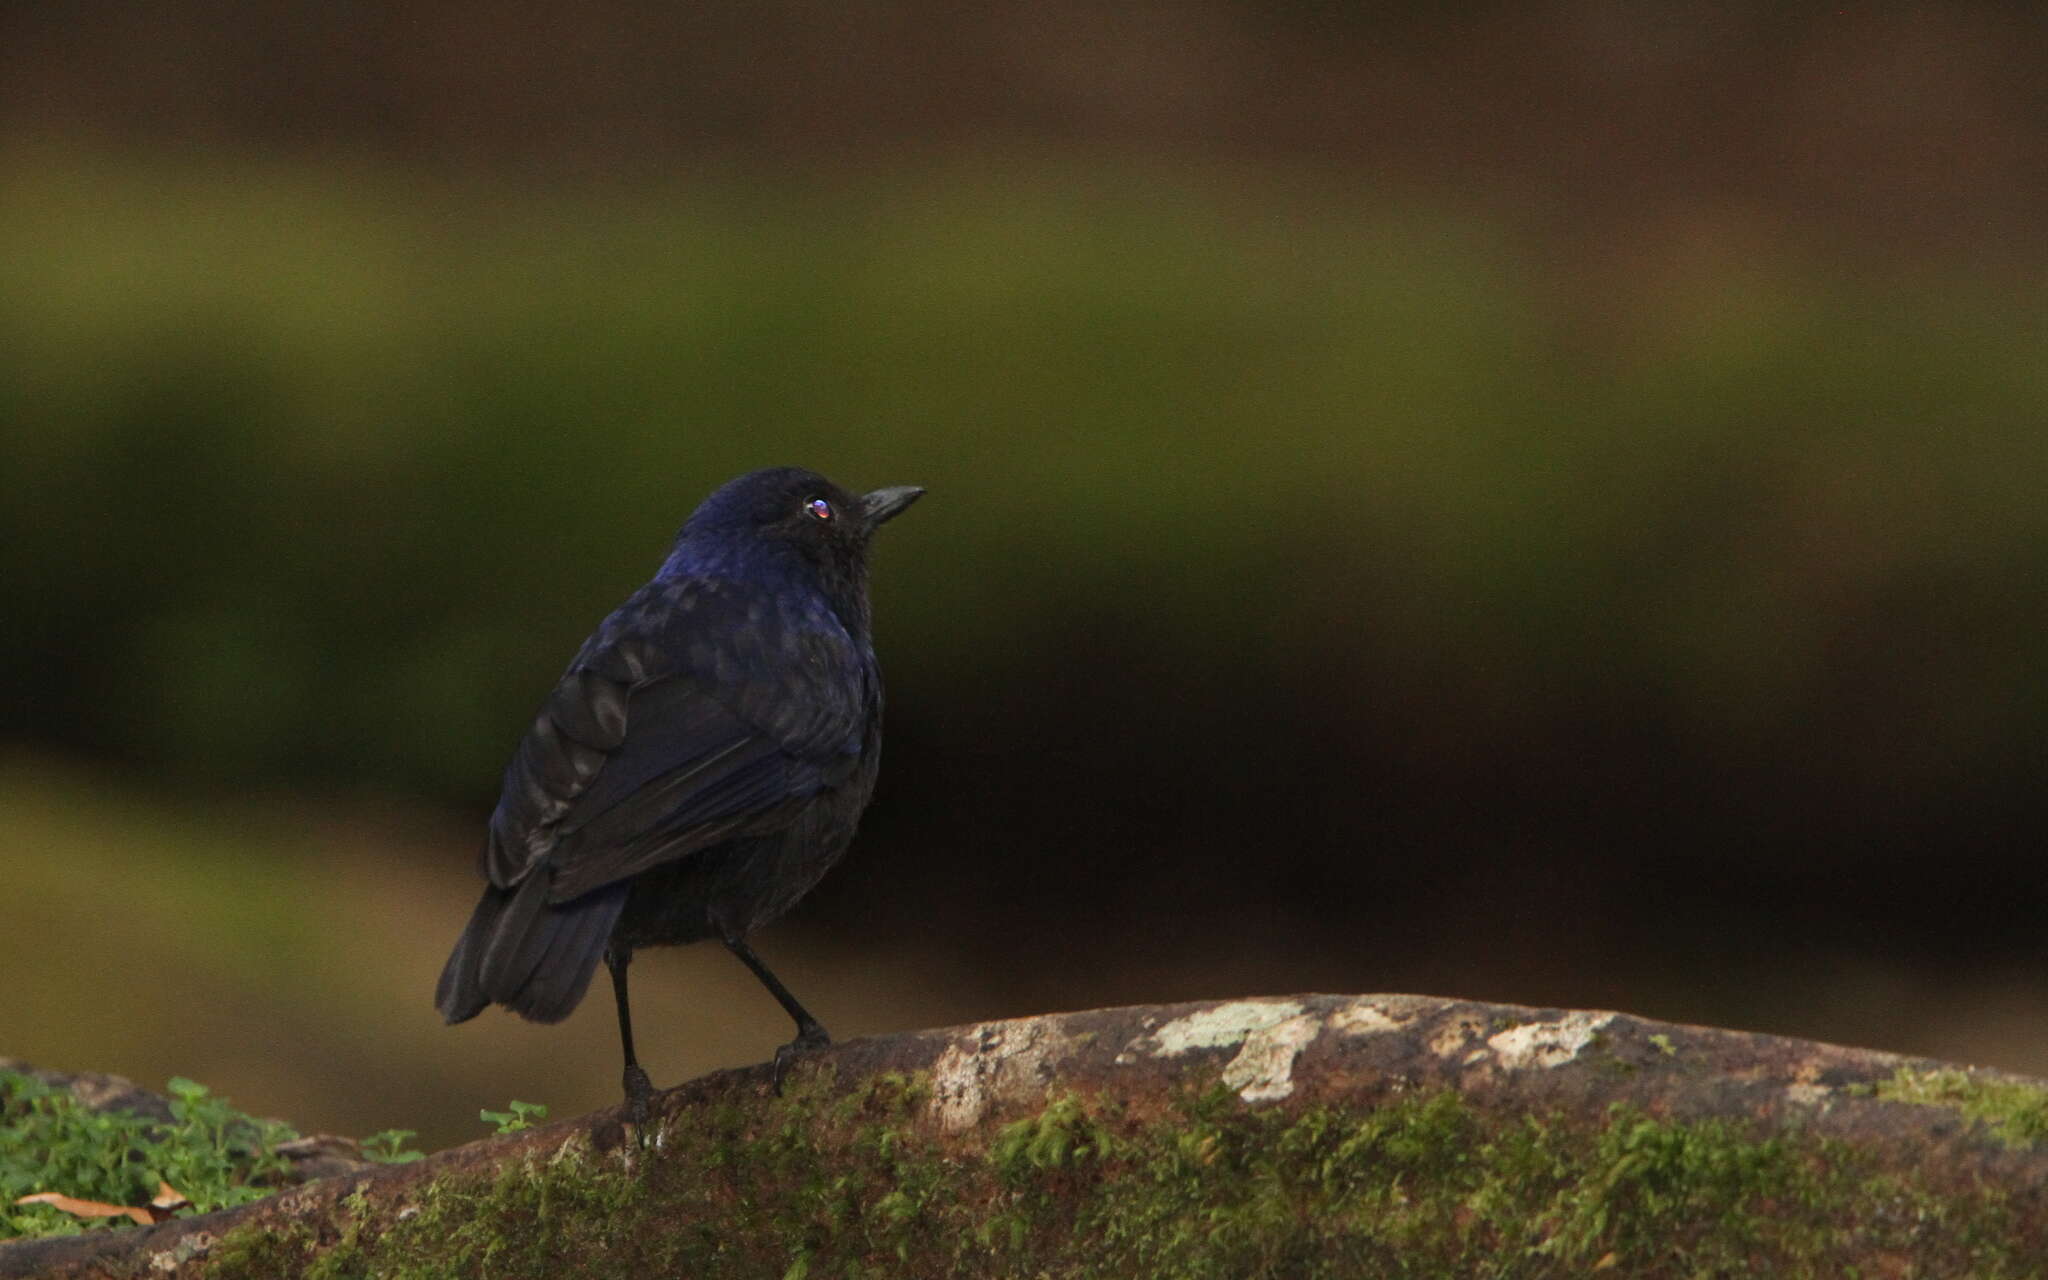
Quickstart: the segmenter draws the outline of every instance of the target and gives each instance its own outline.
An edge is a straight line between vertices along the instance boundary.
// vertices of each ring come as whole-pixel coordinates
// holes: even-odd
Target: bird
[[[627,979],[632,954],[641,948],[716,940],[749,969],[796,1024],[796,1034],[773,1058],[775,1087],[797,1057],[830,1044],[829,1033],[753,951],[748,936],[789,910],[842,857],[873,792],[881,743],[883,688],[872,639],[867,564],[874,533],[925,493],[915,485],[854,494],[809,469],[778,467],[743,474],[716,489],[690,514],[656,573],[598,625],[550,692],[508,764],[478,862],[487,884],[439,977],[435,1007],[452,1026],[496,1003],[535,1023],[559,1023],[581,1003],[601,960],[611,973],[623,1056],[627,1120],[643,1122],[654,1090],[635,1054]]]

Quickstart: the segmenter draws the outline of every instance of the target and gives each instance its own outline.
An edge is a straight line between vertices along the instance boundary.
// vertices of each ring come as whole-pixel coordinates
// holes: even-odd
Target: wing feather
[[[791,619],[751,594],[722,583],[651,584],[601,626],[554,689],[510,764],[485,849],[485,870],[493,882],[509,889],[544,862],[550,869],[549,901],[563,902],[745,831],[773,830],[795,801],[841,782],[856,770],[867,718],[870,659],[832,619],[827,627],[814,616]]]

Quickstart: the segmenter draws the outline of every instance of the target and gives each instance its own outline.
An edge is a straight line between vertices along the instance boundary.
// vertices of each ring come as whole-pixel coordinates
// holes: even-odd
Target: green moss
[[[2008,1146],[2020,1148],[2048,1140],[2048,1089],[2024,1082],[1983,1079],[1954,1068],[1918,1072],[1904,1067],[1874,1088],[1876,1097],[1888,1101],[1948,1107],[1979,1123]]]
[[[784,1098],[734,1098],[672,1120],[638,1168],[575,1148],[487,1175],[448,1172],[396,1207],[352,1200],[344,1224],[322,1242],[306,1236],[231,1237],[213,1252],[207,1275],[460,1276],[642,1275],[875,1277],[964,1275],[1230,1277],[1552,1277],[1610,1268],[1628,1276],[1838,1276],[1911,1258],[1917,1273],[2038,1278],[2048,1237],[1994,1188],[1924,1170],[1889,1171],[1858,1150],[1802,1132],[1763,1135],[1726,1121],[1673,1122],[1619,1106],[1594,1123],[1495,1114],[1447,1091],[1371,1107],[1246,1108],[1225,1088],[1186,1093],[1162,1113],[1136,1116],[1120,1104],[1083,1094],[1053,1095],[1037,1113],[953,1139],[931,1133],[919,1120],[928,1089],[921,1078],[878,1077],[843,1095],[817,1074],[793,1080]]]
[[[582,1259],[616,1256],[622,1231],[646,1220],[638,1201],[647,1185],[617,1167],[606,1167],[571,1148],[551,1160],[531,1159],[509,1165],[490,1176],[449,1175],[425,1184],[416,1198],[400,1206],[378,1206],[361,1190],[343,1200],[330,1238],[316,1239],[310,1230],[278,1232],[266,1225],[245,1227],[229,1234],[209,1253],[204,1273],[209,1276],[303,1275],[310,1280],[364,1280],[373,1277],[533,1276],[579,1273]]]
[[[299,1224],[281,1225],[261,1229],[243,1228],[230,1232],[215,1243],[205,1256],[204,1266],[208,1274],[241,1276],[290,1275],[297,1271],[315,1242],[311,1229]]]
[[[1002,1128],[990,1146],[987,1159],[1000,1180],[1009,1185],[1020,1185],[1046,1173],[1105,1158],[1114,1151],[1114,1139],[1075,1095],[1054,1096],[1043,1111]]]

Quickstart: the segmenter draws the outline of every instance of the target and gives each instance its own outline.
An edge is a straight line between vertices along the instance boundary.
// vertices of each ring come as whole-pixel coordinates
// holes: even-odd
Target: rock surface
[[[1516,1007],[1410,996],[1316,995],[1097,1010],[850,1041],[806,1061],[777,1096],[763,1067],[714,1074],[664,1092],[638,1135],[611,1110],[453,1149],[413,1164],[342,1172],[238,1209],[116,1232],[0,1246],[0,1276],[292,1275],[318,1262],[324,1274],[817,1276],[1092,1275],[1688,1275],[2048,1276],[2048,1086],[1999,1073],[1764,1035],[1656,1023],[1624,1014]]]

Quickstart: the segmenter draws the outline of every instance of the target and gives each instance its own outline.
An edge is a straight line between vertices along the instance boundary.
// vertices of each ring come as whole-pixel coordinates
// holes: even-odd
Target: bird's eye
[[[816,519],[823,521],[829,521],[833,519],[835,514],[832,506],[828,500],[821,497],[810,499],[805,505],[805,510]]]

